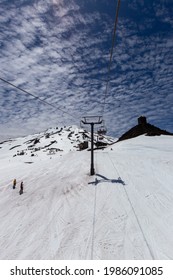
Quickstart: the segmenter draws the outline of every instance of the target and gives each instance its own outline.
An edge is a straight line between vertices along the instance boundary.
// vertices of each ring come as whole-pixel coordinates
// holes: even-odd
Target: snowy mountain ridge
[[[90,152],[86,149],[79,151],[79,144],[90,138],[90,134],[75,127],[68,127],[61,129],[51,129],[41,133],[0,143],[0,218],[1,222],[0,233],[0,259],[173,259],[173,190],[172,186],[173,178],[173,141],[171,136],[161,136],[149,137],[141,136],[113,144],[114,139],[105,136],[103,141],[112,144],[102,149],[95,150],[94,159],[96,175],[89,176],[90,166]],[[19,195],[20,181],[24,181],[24,193]],[[16,189],[12,189],[12,182],[15,177],[17,181]],[[95,135],[95,140],[99,136]]]
[[[71,151],[81,150],[87,148],[87,147],[81,145],[85,142],[90,142],[90,133],[82,129],[80,129],[75,126],[68,126],[70,127],[50,128],[43,132],[32,135],[27,136],[14,139],[5,140],[0,143],[0,149],[4,149],[8,152],[9,149],[11,151],[10,155],[14,157],[19,156],[23,156],[29,160],[32,157],[37,156],[37,158],[40,154],[49,155],[54,155],[58,153],[61,155]],[[116,141],[112,137],[104,136],[99,136],[95,133],[94,138],[95,143],[98,143],[98,138],[102,138],[100,142],[105,146],[111,144]]]

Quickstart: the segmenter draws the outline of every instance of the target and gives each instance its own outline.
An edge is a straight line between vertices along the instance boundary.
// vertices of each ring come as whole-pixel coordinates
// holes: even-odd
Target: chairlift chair
[[[102,136],[100,135],[105,135],[107,131],[106,127],[103,125],[98,129],[97,134],[98,132],[98,135]]]

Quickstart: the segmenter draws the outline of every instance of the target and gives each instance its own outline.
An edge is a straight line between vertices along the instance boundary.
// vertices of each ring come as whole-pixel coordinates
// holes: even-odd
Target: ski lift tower
[[[90,175],[94,175],[95,174],[94,165],[94,125],[101,124],[103,121],[101,116],[86,116],[88,117],[83,117],[81,121],[83,124],[87,125],[91,125],[91,162]]]

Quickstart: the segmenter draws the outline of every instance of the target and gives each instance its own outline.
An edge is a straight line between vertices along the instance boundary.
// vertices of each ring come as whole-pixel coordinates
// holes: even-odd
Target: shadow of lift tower
[[[83,117],[81,121],[84,125],[91,125],[91,161],[90,174],[91,176],[95,174],[94,165],[94,125],[102,124],[103,121],[102,116],[86,116],[88,117]]]

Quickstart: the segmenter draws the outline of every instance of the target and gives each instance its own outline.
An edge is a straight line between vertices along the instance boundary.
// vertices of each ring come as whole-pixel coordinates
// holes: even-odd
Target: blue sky
[[[19,135],[37,132],[50,127],[75,124],[79,125],[81,117],[87,115],[99,115],[103,113],[103,104],[105,99],[104,116],[105,124],[108,130],[108,134],[113,136],[118,137],[137,123],[137,117],[144,114],[150,123],[173,132],[173,5],[173,0],[135,0],[129,1],[121,0],[115,43],[111,67],[108,91],[105,97],[108,68],[117,0],[30,0],[14,1],[1,0],[0,11],[0,77],[52,104],[61,110],[56,109],[42,103],[28,95],[0,81],[0,135]]]

